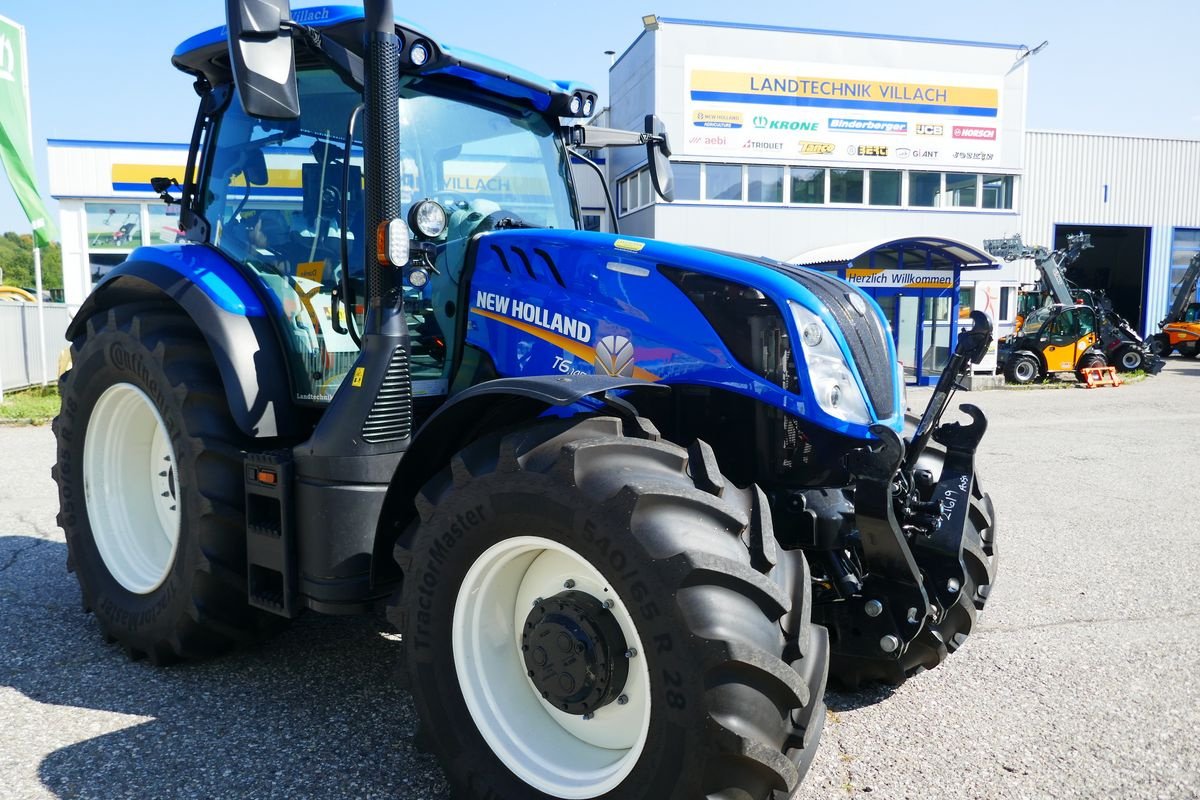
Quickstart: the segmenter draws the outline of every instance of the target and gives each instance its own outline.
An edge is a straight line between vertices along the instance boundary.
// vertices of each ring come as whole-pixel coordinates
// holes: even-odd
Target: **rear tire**
[[[1007,381],[1015,385],[1028,385],[1032,383],[1038,378],[1041,371],[1038,359],[1032,353],[1022,352],[1012,356],[1005,365],[1004,374]]]
[[[711,449],[698,441],[687,451],[631,424],[628,436],[616,418],[549,421],[469,445],[417,498],[420,521],[411,548],[396,551],[405,575],[402,603],[392,618],[403,634],[406,667],[428,742],[440,759],[457,797],[518,800],[601,797],[617,800],[712,797],[770,800],[791,796],[811,761],[825,716],[823,697],[828,655],[825,631],[809,622],[809,572],[802,554],[778,550],[765,497],[757,488],[737,490],[718,473]],[[627,702],[598,701],[591,719],[548,705],[562,675],[526,668],[525,634],[539,635],[542,606],[579,615],[556,604],[589,603],[588,597],[615,601],[610,614],[621,626],[587,645],[587,653],[632,647],[639,652],[624,661],[629,673],[611,685]],[[598,610],[584,615],[585,628],[606,615]]]
[[[60,380],[62,406],[53,426],[57,439],[57,462],[51,472],[59,487],[60,507],[58,522],[67,537],[68,565],[79,581],[84,608],[95,614],[106,639],[120,643],[132,658],[148,657],[155,663],[212,655],[251,640],[283,620],[248,606],[245,578],[244,490],[240,447],[243,437],[233,424],[211,353],[189,319],[158,307],[122,306],[92,317],[72,347],[73,366]]]
[[[1107,360],[1103,354],[1095,351],[1091,351],[1084,354],[1080,359],[1075,374],[1076,378],[1079,383],[1086,383],[1086,379],[1085,369],[1100,368],[1108,366]]]

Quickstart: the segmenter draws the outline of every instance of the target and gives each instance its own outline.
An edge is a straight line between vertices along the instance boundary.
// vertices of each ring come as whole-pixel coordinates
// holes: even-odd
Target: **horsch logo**
[[[952,137],[958,139],[983,140],[995,140],[997,132],[995,128],[989,127],[959,126],[954,126],[952,130]]]

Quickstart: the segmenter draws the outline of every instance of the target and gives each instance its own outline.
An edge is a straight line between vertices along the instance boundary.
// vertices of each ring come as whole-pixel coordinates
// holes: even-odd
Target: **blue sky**
[[[588,81],[607,98],[607,50],[623,51],[641,31],[643,13],[663,16],[1034,45],[1049,39],[1050,45],[1032,59],[1027,123],[1030,128],[1200,138],[1200,56],[1194,50],[1200,23],[1200,4],[1193,0],[1089,0],[909,0],[905,2],[731,2],[724,0],[612,0],[604,4],[525,1],[449,3],[395,1],[397,12],[447,43],[493,55],[546,76]],[[105,0],[0,0],[0,13],[26,26],[29,47],[35,152],[43,193],[47,192],[45,142],[49,138],[184,142],[189,136],[197,102],[188,78],[170,67],[170,53],[186,37],[223,22],[223,0]],[[0,185],[0,230],[28,231],[27,221],[6,182]],[[307,0],[292,0],[295,7],[321,4]]]

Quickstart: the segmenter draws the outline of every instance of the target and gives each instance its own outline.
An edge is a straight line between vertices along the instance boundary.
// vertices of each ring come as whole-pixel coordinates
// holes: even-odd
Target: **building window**
[[[946,175],[946,194],[949,206],[972,208],[977,206],[977,196],[978,174],[956,174],[952,173]]]
[[[901,202],[901,194],[902,172],[898,171],[871,170],[869,174],[869,204],[875,206],[899,206]]]
[[[1016,291],[1015,287],[1001,287],[1000,293],[999,310],[999,321],[1003,322],[1009,319],[1013,296]]]
[[[747,199],[751,202],[772,203],[783,203],[784,170],[783,166],[748,166],[748,195]]]
[[[1013,193],[1014,177],[1009,175],[983,175],[982,207],[986,209],[1013,209]]]
[[[141,245],[141,204],[133,203],[86,203],[87,233],[89,251],[120,250],[128,250]]]
[[[173,244],[180,240],[183,232],[179,226],[179,206],[163,204],[151,204],[148,209],[149,213],[149,230],[150,244],[154,245],[163,244]]]
[[[644,168],[637,173],[637,177],[639,189],[638,194],[641,202],[639,207],[649,205],[654,202],[654,198],[649,170]]]
[[[630,193],[631,187],[629,178],[618,181],[619,208],[619,212],[622,216],[627,213],[631,207],[630,202]],[[631,189],[636,192],[636,184],[634,184]]]
[[[705,169],[705,200],[729,200],[738,201],[742,200],[742,169],[741,165],[717,164],[706,164]]]
[[[825,170],[808,168],[792,167],[790,171],[791,197],[791,202],[801,204],[825,204]]]
[[[909,206],[918,207],[937,207],[941,190],[942,174],[930,172],[911,172],[909,178]]]
[[[676,200],[700,200],[700,179],[701,165],[697,163],[672,163]]]
[[[593,231],[598,232],[602,230],[602,216],[600,213],[585,211],[582,215],[582,220],[583,230],[588,231]]]
[[[635,211],[649,205],[653,202],[653,192],[648,169],[642,169],[635,172],[618,181],[619,207],[621,215]]]
[[[1175,228],[1171,254],[1168,303],[1173,301],[1192,258],[1200,249],[1200,229]],[[1198,290],[1189,302],[1195,301],[1200,295]]]
[[[863,201],[863,192],[864,174],[862,170],[837,169],[830,169],[830,203],[861,204]]]

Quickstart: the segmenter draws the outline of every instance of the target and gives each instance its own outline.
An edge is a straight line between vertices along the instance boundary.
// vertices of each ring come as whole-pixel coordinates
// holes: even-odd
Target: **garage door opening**
[[[1145,278],[1148,268],[1150,240],[1150,229],[1142,227],[1055,225],[1055,249],[1067,246],[1067,235],[1078,233],[1090,234],[1093,247],[1083,252],[1075,263],[1068,268],[1067,279],[1078,287],[1105,291],[1111,300],[1115,311],[1140,330],[1146,330],[1145,309]]]

